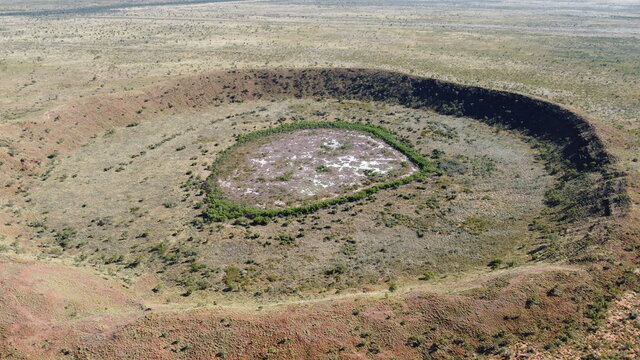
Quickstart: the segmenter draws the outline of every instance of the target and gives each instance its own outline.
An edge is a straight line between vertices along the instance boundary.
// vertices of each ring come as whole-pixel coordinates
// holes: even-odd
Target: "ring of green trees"
[[[410,143],[398,140],[391,131],[381,126],[341,121],[319,122],[302,121],[256,131],[238,136],[235,144],[219,153],[218,159],[210,166],[211,173],[205,181],[204,188],[207,194],[206,204],[203,216],[208,222],[217,222],[245,217],[256,224],[267,224],[271,218],[291,216],[311,213],[321,209],[344,203],[359,201],[381,190],[388,189],[393,189],[428,175],[437,175],[442,174],[434,165],[413,149]],[[265,136],[303,129],[335,129],[354,130],[370,134],[384,141],[390,146],[403,154],[418,167],[419,171],[413,174],[387,182],[371,186],[353,193],[300,206],[277,209],[264,209],[247,206],[227,199],[217,185],[218,170],[220,166],[237,147],[248,142]]]

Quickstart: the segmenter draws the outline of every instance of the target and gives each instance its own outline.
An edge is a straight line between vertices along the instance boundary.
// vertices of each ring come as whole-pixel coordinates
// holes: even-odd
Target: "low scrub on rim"
[[[203,215],[207,221],[222,221],[230,219],[244,217],[261,221],[272,217],[305,214],[324,208],[343,203],[357,201],[371,195],[380,190],[394,188],[415,180],[428,174],[439,174],[438,170],[427,160],[412,148],[410,144],[400,141],[388,130],[380,126],[340,121],[320,122],[301,121],[261,130],[238,136],[235,144],[221,152],[214,164],[210,167],[211,173],[203,185],[207,193],[207,206]],[[220,173],[220,166],[238,146],[265,136],[307,129],[331,129],[354,130],[369,134],[384,141],[388,145],[407,157],[419,170],[408,176],[381,183],[344,195],[298,206],[274,209],[265,209],[244,205],[226,198],[216,180]]]

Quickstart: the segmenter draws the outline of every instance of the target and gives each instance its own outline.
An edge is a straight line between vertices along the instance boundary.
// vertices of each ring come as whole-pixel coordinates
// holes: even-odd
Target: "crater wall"
[[[108,128],[129,123],[137,119],[150,118],[159,112],[198,108],[260,99],[295,98],[332,98],[386,102],[414,108],[430,109],[442,114],[469,117],[491,124],[521,131],[526,134],[555,144],[569,164],[580,171],[603,174],[599,190],[602,201],[601,213],[607,215],[621,212],[627,205],[622,176],[613,169],[614,158],[609,154],[594,128],[586,118],[554,103],[521,94],[475,87],[383,70],[335,68],[309,68],[305,69],[271,69],[222,71],[174,80],[144,91],[83,100],[79,103],[71,104],[48,116],[57,121],[74,121],[74,126],[68,127],[62,136],[70,137],[67,145],[75,143],[79,145],[83,143],[81,129],[94,128]]]

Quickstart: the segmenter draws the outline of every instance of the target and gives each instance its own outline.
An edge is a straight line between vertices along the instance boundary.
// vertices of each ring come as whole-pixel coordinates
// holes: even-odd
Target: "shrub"
[[[431,270],[426,270],[419,279],[425,281],[433,279],[435,277],[435,273]]]
[[[159,254],[161,255],[165,254],[169,247],[165,242],[163,242],[153,246],[150,248],[150,252],[154,252]]]
[[[271,218],[270,218],[266,216],[258,215],[253,220],[252,224],[255,225],[266,225],[271,222]]]
[[[409,337],[406,343],[406,345],[414,348],[420,347],[424,342],[425,341],[424,337],[420,336],[414,336],[416,335]]]
[[[294,243],[295,242],[295,238],[293,236],[286,234],[284,235],[280,235],[275,239],[277,240],[283,245],[289,245]]]
[[[477,217],[472,216],[467,218],[463,223],[464,229],[471,234],[478,235],[487,230],[490,224],[489,221],[483,218]]]
[[[537,294],[533,294],[526,299],[525,306],[526,308],[530,308],[534,306],[539,306],[540,304],[540,299],[538,295]]]
[[[494,270],[500,267],[503,262],[504,261],[500,258],[495,258],[495,259],[490,262],[489,262],[488,266],[493,270]]]
[[[348,269],[346,265],[341,263],[337,264],[332,268],[328,270],[325,271],[325,275],[330,276],[340,275],[345,273]]]
[[[70,246],[71,238],[75,237],[76,233],[75,229],[70,228],[66,227],[61,231],[56,232],[55,236],[54,237],[55,243],[60,246],[63,250],[67,249]]]
[[[228,287],[225,290],[229,291],[237,289],[238,286],[241,279],[241,272],[237,267],[233,266],[228,266],[225,270],[225,274],[223,277],[223,283]]]
[[[196,283],[198,290],[205,290],[211,287],[211,283],[209,281],[202,279],[203,280],[198,280]]]

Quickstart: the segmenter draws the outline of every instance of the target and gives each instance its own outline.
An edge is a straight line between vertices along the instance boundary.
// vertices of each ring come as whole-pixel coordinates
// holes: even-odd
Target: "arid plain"
[[[310,2],[306,1],[145,2],[0,1],[0,358],[17,359],[447,359],[452,358],[635,359],[640,351],[638,252],[640,248],[640,5],[633,2],[403,1]],[[336,161],[360,161],[345,186],[310,192],[308,179],[340,180]],[[254,192],[280,189],[268,199],[288,211],[245,208]],[[288,161],[282,152],[295,153],[306,143],[319,156],[306,163]],[[283,128],[328,123],[359,129],[276,131]],[[237,181],[235,199],[221,199],[219,184]],[[269,161],[278,174],[263,173],[246,165]],[[241,145],[244,135],[277,132]],[[321,138],[283,144],[306,132]],[[217,164],[223,154],[230,164]]]

